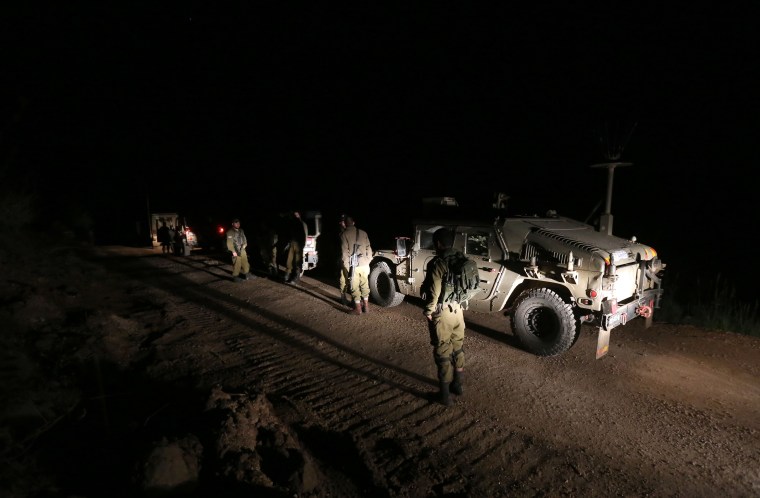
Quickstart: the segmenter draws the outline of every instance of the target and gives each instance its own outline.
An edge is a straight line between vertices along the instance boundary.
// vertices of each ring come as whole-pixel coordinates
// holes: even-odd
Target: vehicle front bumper
[[[602,313],[600,324],[601,329],[609,331],[616,327],[624,325],[630,320],[639,316],[650,317],[654,309],[659,307],[660,300],[662,295],[663,289],[651,289],[644,292],[640,297],[636,298],[631,301],[624,304],[619,304],[615,301],[606,301],[602,303]]]

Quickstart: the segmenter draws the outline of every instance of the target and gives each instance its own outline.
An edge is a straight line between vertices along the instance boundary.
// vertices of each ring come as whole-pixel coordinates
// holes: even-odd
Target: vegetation
[[[665,291],[661,308],[655,314],[656,320],[677,324],[687,324],[704,328],[728,331],[756,337],[760,337],[760,303],[754,295],[752,302],[742,298],[734,285],[719,274],[703,279],[699,278],[682,286],[680,276],[666,277],[665,284]]]

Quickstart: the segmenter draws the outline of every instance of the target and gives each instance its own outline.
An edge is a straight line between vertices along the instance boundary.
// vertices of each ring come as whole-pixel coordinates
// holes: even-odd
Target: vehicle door
[[[490,301],[499,277],[505,256],[492,227],[459,227],[458,239],[461,233],[461,248],[464,254],[478,264],[481,291],[473,296],[470,300],[470,306],[477,306],[477,301]]]
[[[427,277],[427,272],[428,266],[431,261],[436,255],[436,251],[433,239],[434,231],[445,227],[441,225],[418,225],[415,234],[415,250],[413,258],[413,267],[410,274],[415,275],[413,286],[417,295],[421,294],[422,287],[423,283]]]

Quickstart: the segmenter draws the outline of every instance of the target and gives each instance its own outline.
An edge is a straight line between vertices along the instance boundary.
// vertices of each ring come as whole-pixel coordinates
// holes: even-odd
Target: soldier
[[[233,266],[232,277],[233,281],[237,282],[248,279],[250,270],[246,249],[247,245],[247,239],[245,233],[240,227],[240,220],[236,218],[232,220],[232,227],[226,233],[226,242],[228,251],[231,253]],[[255,278],[252,274],[250,278]]]
[[[441,227],[432,235],[437,255],[428,265],[424,288],[425,307],[423,312],[428,322],[440,388],[440,402],[448,407],[453,404],[449,392],[459,395],[463,393],[462,384],[465,359],[463,348],[465,325],[462,308],[456,300],[443,301],[444,278],[448,270],[446,259],[457,252],[452,248],[454,240],[454,232]]]
[[[174,254],[175,240],[177,231],[173,225],[168,226],[167,245],[167,254]]]
[[[259,254],[263,266],[269,274],[271,278],[277,278],[279,275],[278,260],[277,262],[279,234],[276,220],[272,219],[262,219],[257,232],[257,244],[259,247]]]
[[[339,276],[339,283],[338,287],[341,295],[341,304],[348,306],[352,303],[346,294],[350,294],[346,285],[346,275],[344,274],[342,262],[342,256],[339,251],[337,260],[337,264]],[[340,249],[341,241],[341,237],[346,227],[346,221],[345,223],[346,215],[341,213],[338,223],[338,246]]]
[[[184,229],[180,226],[178,226],[175,232],[173,240],[173,250],[174,254],[179,256],[184,254],[184,248],[186,241],[186,235]]]
[[[170,252],[171,239],[170,236],[170,230],[166,223],[167,222],[162,222],[162,226],[158,229],[157,234],[157,241],[161,244],[163,254],[169,254]]]
[[[345,218],[346,229],[340,235],[341,245],[342,272],[353,301],[352,314],[360,315],[369,312],[369,288],[368,279],[370,268],[370,263],[373,253],[367,233],[355,226],[355,219],[347,214]]]
[[[290,238],[286,263],[285,282],[296,282],[300,279],[303,263],[303,251],[308,233],[308,226],[301,218],[299,211],[293,211],[292,217],[287,226],[287,232]]]
[[[279,272],[279,268],[277,260],[277,248],[279,240],[279,236],[275,227],[269,226],[267,229],[267,235],[269,266],[269,272],[271,277],[278,277]]]

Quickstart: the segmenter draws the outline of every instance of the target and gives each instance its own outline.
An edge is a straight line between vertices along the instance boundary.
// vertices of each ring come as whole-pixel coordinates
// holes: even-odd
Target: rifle
[[[247,244],[242,246],[239,246],[233,242],[233,244],[234,252],[238,255],[237,257],[240,257]],[[232,260],[234,264],[236,257],[232,256]]]
[[[349,292],[353,292],[353,280],[355,267],[358,266],[358,259],[359,255],[358,253],[360,245],[356,243],[353,246],[353,251],[350,257],[349,262],[349,271],[348,276],[347,287]]]

